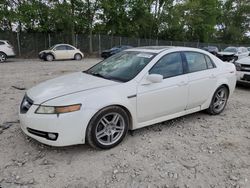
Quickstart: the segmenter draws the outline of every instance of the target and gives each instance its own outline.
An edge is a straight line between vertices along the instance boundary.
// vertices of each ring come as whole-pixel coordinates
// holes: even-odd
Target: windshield
[[[50,47],[49,50],[51,50],[56,46],[54,45]]]
[[[226,47],[228,48],[224,49],[224,52],[231,52],[236,53],[237,52],[237,48],[233,47]]]
[[[132,79],[150,62],[156,54],[152,53],[145,52],[127,51],[123,51],[105,60],[94,66],[85,72],[86,73],[101,77],[107,79],[124,82],[126,82]]]

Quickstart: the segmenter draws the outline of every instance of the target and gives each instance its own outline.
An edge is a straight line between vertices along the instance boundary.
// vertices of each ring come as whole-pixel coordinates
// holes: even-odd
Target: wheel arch
[[[0,52],[1,53],[3,53],[7,58],[7,54],[5,52],[1,51]]]
[[[53,57],[53,59],[55,59],[55,55],[51,52],[47,52],[49,53],[45,53],[45,59],[47,55],[52,55]]]

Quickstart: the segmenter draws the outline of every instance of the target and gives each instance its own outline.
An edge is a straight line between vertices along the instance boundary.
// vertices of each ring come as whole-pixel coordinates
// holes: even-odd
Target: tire
[[[94,148],[101,149],[109,149],[114,147],[120,143],[124,138],[126,135],[128,131],[129,123],[129,119],[128,115],[125,110],[119,107],[115,106],[111,106],[103,109],[96,113],[91,120],[87,128],[86,135],[86,140],[89,145]]]
[[[82,55],[78,53],[74,55],[74,60],[78,60],[78,61],[82,59]]]
[[[54,60],[54,56],[51,54],[47,54],[45,58],[47,62],[48,61],[53,61]]]
[[[0,63],[4,63],[7,59],[7,57],[5,53],[1,52],[0,53]]]
[[[212,115],[217,115],[221,113],[225,109],[229,95],[229,91],[227,87],[226,86],[222,86],[220,87],[216,90],[214,94],[210,105],[208,109],[207,110],[208,113]]]

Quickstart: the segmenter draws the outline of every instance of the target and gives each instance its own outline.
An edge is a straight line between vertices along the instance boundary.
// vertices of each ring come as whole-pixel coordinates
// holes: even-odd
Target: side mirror
[[[151,74],[149,75],[148,75],[146,79],[150,82],[153,83],[159,83],[163,81],[163,76],[159,74]]]

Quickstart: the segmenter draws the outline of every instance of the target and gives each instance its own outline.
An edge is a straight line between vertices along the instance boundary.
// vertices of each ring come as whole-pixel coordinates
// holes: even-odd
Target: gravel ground
[[[45,146],[22,134],[18,119],[18,112],[19,104],[26,90],[19,90],[12,87],[29,88],[45,80],[76,71],[83,70],[99,61],[98,59],[85,59],[81,61],[68,61],[44,62],[37,60],[20,60],[16,59],[0,65],[0,127],[0,188],[19,187],[45,187],[56,188],[63,187],[67,188],[82,187],[120,187],[137,188],[141,187],[198,188],[250,188],[250,87],[237,87],[225,110],[221,115],[215,116],[208,115],[203,112],[197,113],[158,124],[131,132],[120,145],[110,150],[95,150],[86,145],[82,145],[60,148]]]

